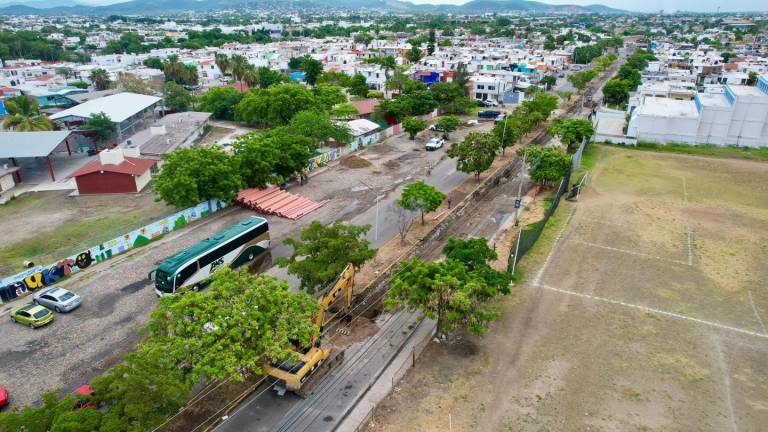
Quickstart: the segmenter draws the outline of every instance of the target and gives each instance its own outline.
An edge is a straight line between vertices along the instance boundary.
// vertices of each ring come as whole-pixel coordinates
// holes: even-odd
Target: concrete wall
[[[136,192],[140,192],[149,182],[151,179],[151,170],[147,170],[146,172],[139,176],[135,177],[136,191]]]

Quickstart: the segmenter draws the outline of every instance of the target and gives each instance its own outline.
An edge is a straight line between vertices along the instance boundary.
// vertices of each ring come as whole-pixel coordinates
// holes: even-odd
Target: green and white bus
[[[149,279],[155,281],[155,291],[158,296],[168,295],[189,289],[198,290],[206,285],[209,278],[216,269],[226,266],[235,268],[253,261],[267,250],[270,245],[269,228],[266,220],[255,215],[164,260],[148,274]]]

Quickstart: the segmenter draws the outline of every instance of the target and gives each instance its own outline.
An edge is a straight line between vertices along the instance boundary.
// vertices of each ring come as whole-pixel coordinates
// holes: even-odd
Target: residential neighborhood
[[[66,0],[49,4],[0,1],[0,312],[0,431],[245,431],[760,430],[768,421],[768,289],[768,187],[768,10],[751,0],[727,5],[704,3],[689,12],[680,0],[662,10],[622,0],[570,5],[507,0],[456,2],[309,1],[280,3],[211,0],[156,4],[145,0],[82,3]]]

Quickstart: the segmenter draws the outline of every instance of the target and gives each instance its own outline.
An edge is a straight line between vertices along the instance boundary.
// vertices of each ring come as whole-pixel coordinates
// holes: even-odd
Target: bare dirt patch
[[[714,431],[760,430],[768,420],[768,374],[763,366],[768,355],[768,337],[762,323],[768,316],[768,292],[758,283],[768,278],[766,238],[768,231],[768,190],[757,186],[768,182],[768,165],[751,162],[711,160],[598,147],[592,150],[606,153],[596,167],[592,183],[576,204],[564,201],[536,247],[520,263],[528,282],[520,296],[502,299],[497,306],[503,314],[483,338],[472,339],[477,349],[469,356],[449,345],[430,345],[417,364],[377,410],[368,431],[448,431],[449,417],[453,431],[627,430]],[[546,261],[540,285],[530,283]],[[746,188],[740,179],[750,176]]]

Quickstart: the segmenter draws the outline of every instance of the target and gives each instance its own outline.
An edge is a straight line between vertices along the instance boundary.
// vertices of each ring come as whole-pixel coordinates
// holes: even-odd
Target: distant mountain
[[[407,1],[393,0],[295,0],[289,1],[247,0],[248,8],[268,10],[282,10],[299,7],[324,9],[328,8],[354,10],[365,9],[395,12],[426,13],[453,13],[464,14],[518,12],[522,11],[548,13],[625,13],[627,12],[601,5],[580,6],[576,5],[552,5],[535,1],[521,0],[473,0],[462,5],[434,4],[414,4]],[[115,14],[154,16],[163,15],[167,16],[187,12],[219,11],[229,9],[242,9],[246,0],[136,0],[100,6],[81,4],[74,0],[0,0],[0,4],[16,3],[0,8],[0,14],[15,15],[105,15]]]

